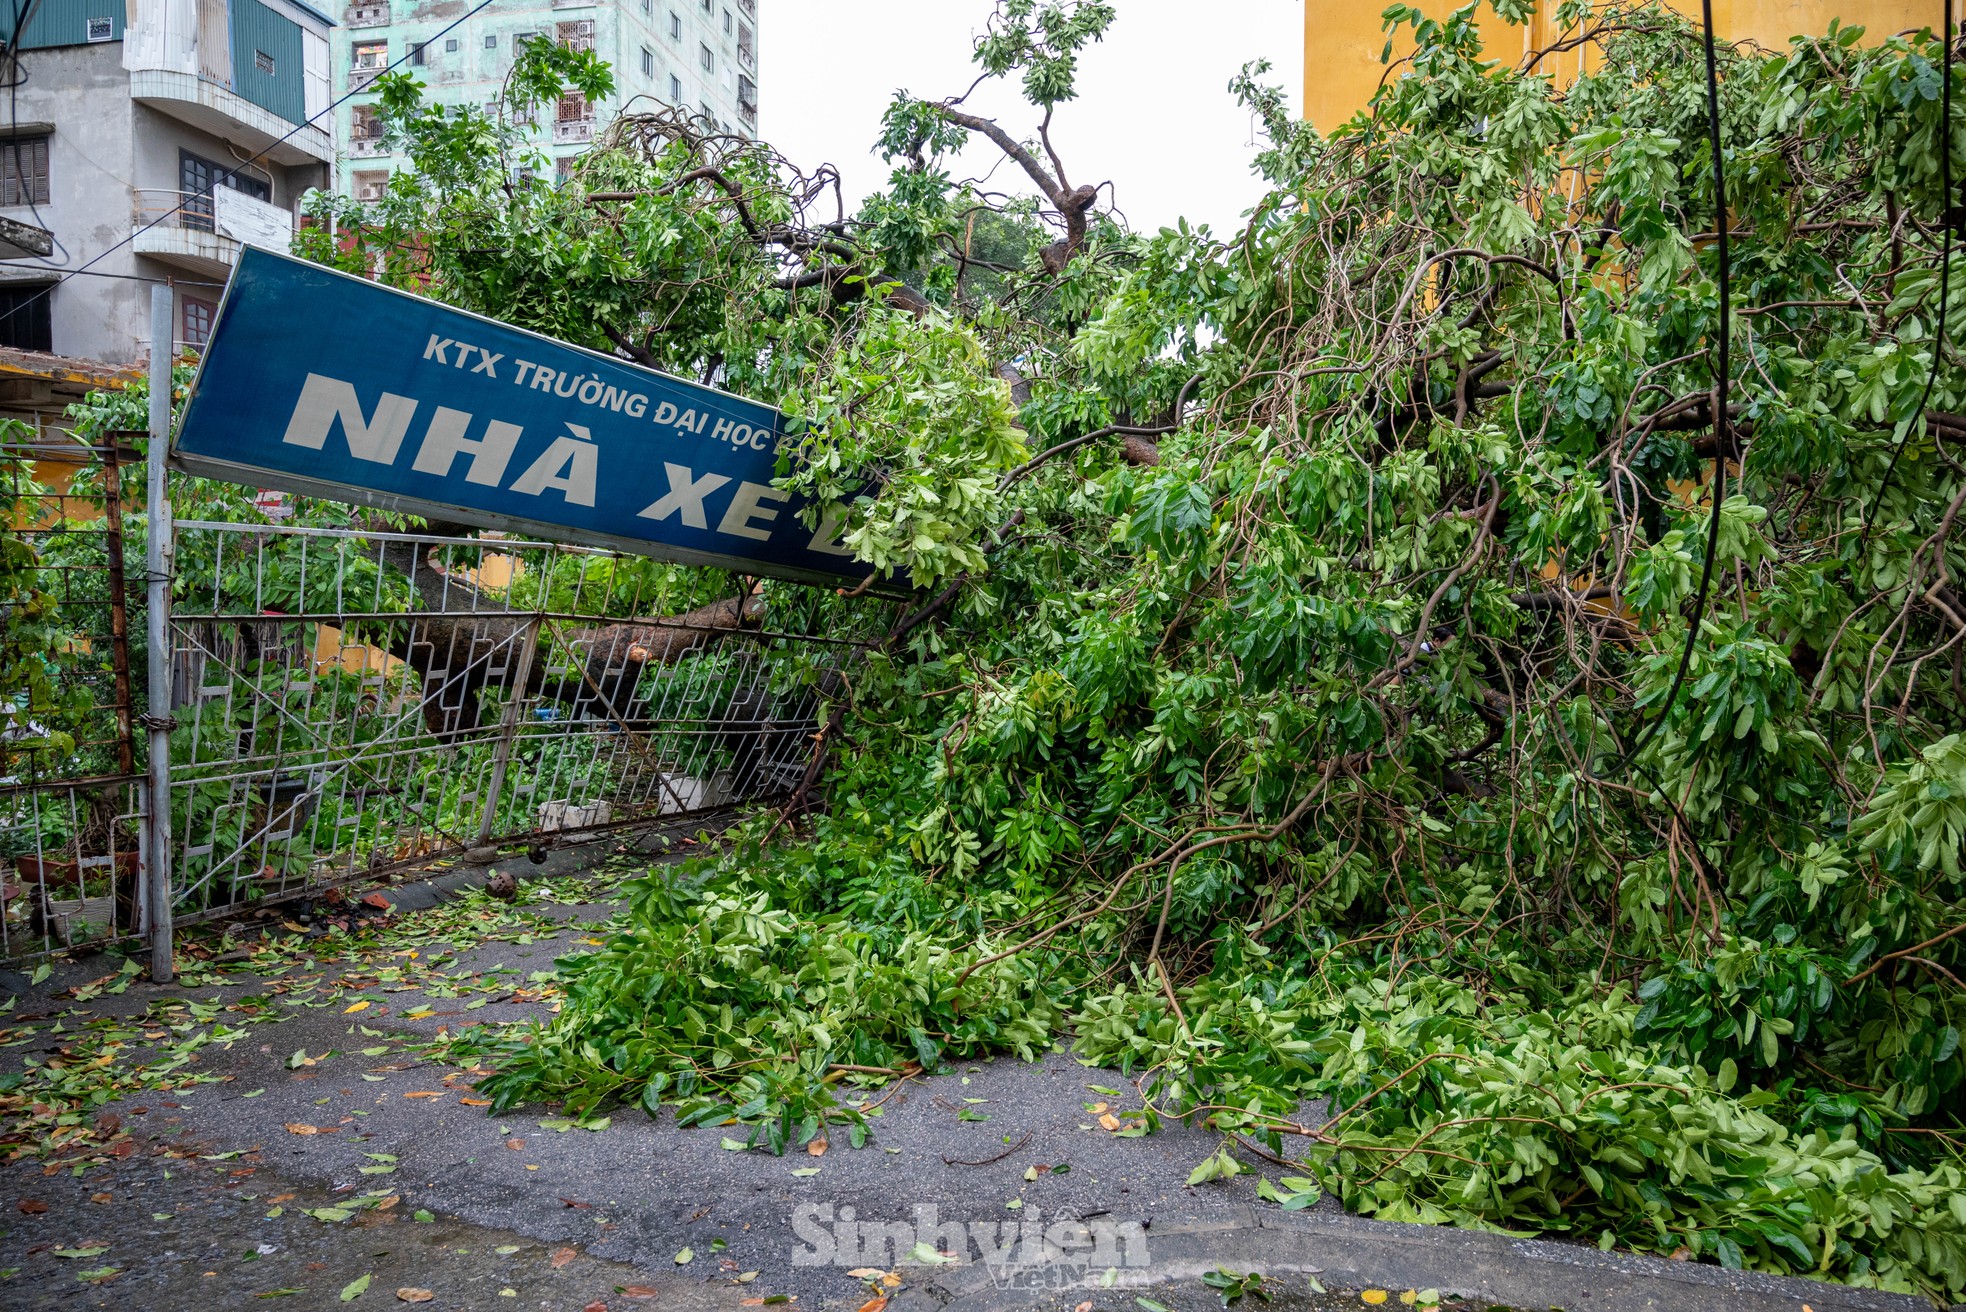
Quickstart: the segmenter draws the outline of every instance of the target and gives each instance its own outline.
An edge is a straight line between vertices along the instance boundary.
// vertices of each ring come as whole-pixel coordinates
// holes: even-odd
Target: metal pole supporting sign
[[[148,744],[143,907],[150,952],[151,981],[165,984],[174,977],[171,873],[170,772],[172,688],[169,626],[174,545],[166,460],[172,423],[172,393],[174,294],[169,286],[153,286],[150,322],[151,348],[146,497],[148,520],[146,538],[147,612],[147,715]]]

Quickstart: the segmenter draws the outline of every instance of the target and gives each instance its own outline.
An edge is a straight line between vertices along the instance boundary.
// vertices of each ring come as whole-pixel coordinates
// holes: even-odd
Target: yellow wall
[[[1367,105],[1385,69],[1378,59],[1386,41],[1379,16],[1386,5],[1380,0],[1305,0],[1305,117],[1321,132],[1330,132]],[[1727,40],[1751,39],[1771,48],[1782,48],[1794,34],[1821,34],[1836,17],[1846,26],[1862,25],[1873,38],[1943,23],[1943,7],[1934,0],[1915,5],[1907,0],[1714,0],[1716,34]],[[1511,28],[1485,7],[1479,17],[1491,57],[1521,59],[1526,53],[1555,43],[1554,0],[1542,0],[1537,15],[1522,28]],[[1565,83],[1581,70],[1582,51],[1571,51],[1544,61],[1538,68]],[[1450,0],[1417,0],[1418,7],[1434,18],[1444,18],[1460,6]],[[1410,30],[1394,37],[1394,58],[1411,50]],[[1674,7],[1698,19],[1700,5],[1681,0]]]

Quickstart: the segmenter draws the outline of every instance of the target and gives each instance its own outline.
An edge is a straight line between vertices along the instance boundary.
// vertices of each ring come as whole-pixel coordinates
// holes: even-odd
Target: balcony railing
[[[215,231],[213,200],[211,192],[187,192],[165,189],[144,188],[136,191],[135,219],[138,228],[169,228],[208,232]]]
[[[595,123],[591,119],[585,119],[556,121],[554,128],[554,141],[558,144],[591,142]]]
[[[391,152],[382,136],[366,136],[357,134],[350,137],[348,148],[348,156],[356,158],[371,158],[389,155]]]
[[[352,93],[364,90],[380,76],[384,68],[366,68],[356,67],[349,70],[347,82],[347,90]]]
[[[385,26],[391,22],[391,6],[385,1],[380,3],[358,4],[348,6],[344,11],[343,27],[352,29]]]

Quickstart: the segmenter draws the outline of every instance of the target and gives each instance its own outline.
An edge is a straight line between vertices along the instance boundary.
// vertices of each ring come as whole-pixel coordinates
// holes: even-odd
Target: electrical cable
[[[1954,13],[1952,0],[1945,0],[1942,54],[1941,124],[1937,135],[1940,159],[1942,244],[1941,249],[1939,305],[1933,343],[1931,366],[1917,407],[1902,438],[1898,441],[1865,519],[1859,542],[1860,549],[1867,543],[1901,457],[1918,423],[1922,420],[1934,390],[1942,361],[1949,308],[1949,283],[1951,248],[1955,217],[1951,169],[1952,137],[1952,59],[1954,35]]]
[[[1731,294],[1729,232],[1731,221],[1727,206],[1717,76],[1717,62],[1712,0],[1702,0],[1708,129],[1712,167],[1717,239],[1717,278],[1719,303],[1716,371],[1712,403],[1716,445],[1711,493],[1712,509],[1701,577],[1678,668],[1656,717],[1648,722],[1619,764],[1631,763],[1671,714],[1690,667],[1707,608],[1716,558],[1722,507],[1726,496],[1726,467],[1731,448],[1732,429],[1728,411],[1730,379]]]
[[[137,236],[177,216],[185,206],[182,197],[178,204],[144,224],[102,251],[78,268],[67,272],[58,280],[43,287],[36,295],[48,295],[74,277],[89,272],[94,264],[134,241]],[[257,164],[265,159],[271,152],[314,123],[316,119],[332,112],[349,99],[368,90],[368,83],[347,92],[297,125],[254,155],[249,163]],[[480,0],[476,5],[430,38],[434,41],[455,30],[490,6],[494,0]],[[418,47],[415,46],[383,69],[382,73],[392,72],[412,58]],[[35,297],[29,297],[23,304],[30,303]]]

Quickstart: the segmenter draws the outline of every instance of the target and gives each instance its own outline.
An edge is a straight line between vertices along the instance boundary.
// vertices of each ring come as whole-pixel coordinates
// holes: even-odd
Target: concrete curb
[[[1197,1224],[1156,1226],[1147,1234],[1150,1266],[1120,1269],[1114,1288],[1139,1291],[1194,1280],[1217,1267],[1278,1277],[1314,1274],[1330,1289],[1428,1289],[1533,1312],[1800,1312],[1805,1305],[1817,1312],[1932,1312],[1932,1305],[1920,1298],[1795,1278],[1725,1270],[1717,1266],[1601,1252],[1594,1248],[1441,1227],[1383,1222],[1331,1213],[1262,1211],[1244,1205],[1227,1210],[1220,1219]],[[992,1312],[1087,1296],[1094,1288],[1004,1287],[987,1265],[912,1270],[909,1290],[895,1299],[888,1312]]]

